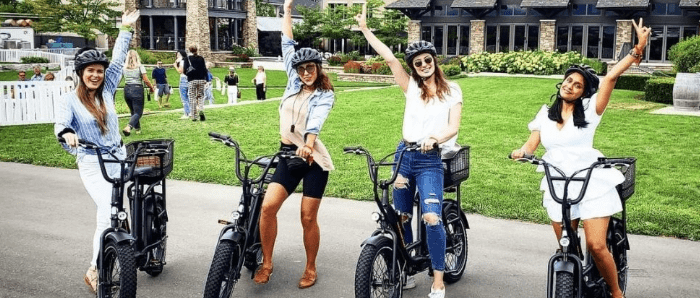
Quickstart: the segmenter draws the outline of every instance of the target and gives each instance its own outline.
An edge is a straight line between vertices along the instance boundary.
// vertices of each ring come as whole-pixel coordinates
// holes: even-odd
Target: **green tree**
[[[61,0],[27,0],[27,2],[32,8],[34,13],[41,17],[32,25],[38,32],[73,32],[88,40],[94,40],[99,32],[114,36],[118,33],[114,21],[116,17],[120,16],[122,12],[115,10],[119,5],[118,2],[107,0],[69,0],[63,4]]]
[[[264,1],[266,0],[255,0],[256,8],[256,14],[257,16],[268,17],[276,17],[275,12],[275,7],[271,4],[267,2]]]
[[[380,10],[384,5],[383,0],[369,0],[367,3],[367,22],[368,28],[372,29],[376,37],[385,44],[390,47],[405,44],[407,43],[407,26],[408,18],[399,11],[388,9]],[[352,38],[355,44],[366,44],[366,40],[362,34],[358,34]],[[361,11],[361,7],[353,7],[353,16]],[[353,18],[353,24],[358,24],[356,23]]]
[[[320,42],[322,37],[320,31],[318,29],[324,20],[322,11],[317,7],[312,7],[310,8],[300,5],[295,8],[302,15],[303,21],[293,25],[293,34],[295,39],[304,45],[312,45],[317,46]]]

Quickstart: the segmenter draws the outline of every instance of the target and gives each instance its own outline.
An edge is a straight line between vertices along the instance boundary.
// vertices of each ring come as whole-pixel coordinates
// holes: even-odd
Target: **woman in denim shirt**
[[[295,52],[292,32],[291,11],[292,0],[286,0],[284,4],[284,15],[282,29],[282,49],[285,67],[288,77],[288,82],[279,108],[280,118],[281,149],[294,150],[303,160],[296,158],[281,160],[273,176],[263,201],[260,222],[260,229],[263,257],[263,263],[255,274],[255,282],[259,284],[267,283],[273,270],[272,256],[277,230],[277,222],[276,215],[282,204],[303,179],[303,195],[301,205],[301,219],[307,260],[304,272],[298,284],[298,288],[308,288],[315,284],[317,275],[315,262],[319,247],[320,233],[317,221],[317,214],[328,179],[329,171],[335,170],[328,151],[318,138],[321,128],[333,105],[335,98],[332,86],[328,77],[322,70],[320,53],[310,48],[303,48]]]
[[[120,136],[119,125],[113,96],[120,81],[129,44],[133,30],[130,25],[138,19],[140,13],[136,12],[126,13],[122,16],[122,27],[116,40],[111,63],[109,63],[105,55],[92,48],[84,48],[76,53],[75,68],[79,83],[76,90],[63,96],[60,101],[54,128],[54,134],[65,139],[67,144],[64,149],[76,156],[80,175],[85,187],[97,206],[97,224],[93,239],[93,254],[90,266],[83,280],[94,293],[97,286],[96,260],[98,255],[101,233],[110,225],[110,209],[112,185],[102,177],[99,163],[94,151],[77,147],[79,138],[90,141],[109,151],[120,158],[125,158],[126,152]],[[109,175],[115,177],[119,175],[119,165],[109,164],[106,168]],[[104,158],[111,159],[110,155],[103,155]]]

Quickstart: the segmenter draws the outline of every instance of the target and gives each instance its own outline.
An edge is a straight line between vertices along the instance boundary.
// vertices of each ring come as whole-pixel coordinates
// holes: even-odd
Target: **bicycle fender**
[[[116,243],[121,243],[127,241],[131,242],[136,240],[135,239],[131,234],[127,233],[124,231],[110,231],[112,232],[108,232],[105,236],[105,239],[110,240]]]
[[[378,246],[378,245],[381,240],[386,238],[387,239],[391,240],[392,239],[384,235],[375,235],[368,238],[361,243],[361,247],[365,247],[363,246],[368,245]]]
[[[575,274],[575,266],[574,262],[568,261],[558,260],[553,263],[553,271],[556,272],[568,272],[574,274]]]
[[[240,243],[243,239],[243,235],[240,233],[231,229],[229,229],[219,238],[219,242],[225,241],[236,242]]]
[[[456,201],[450,200],[444,200],[443,203],[443,215],[447,213],[445,212],[450,208],[457,208],[459,211],[460,216],[462,220],[463,220],[465,224],[465,228],[468,229],[470,228],[465,214],[462,209],[458,206]]]

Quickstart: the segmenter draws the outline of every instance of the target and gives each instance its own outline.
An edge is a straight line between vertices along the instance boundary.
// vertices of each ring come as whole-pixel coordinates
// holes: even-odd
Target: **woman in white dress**
[[[649,27],[643,27],[641,18],[638,24],[632,22],[640,42],[605,77],[600,84],[594,70],[587,66],[573,66],[566,71],[565,76],[555,100],[551,107],[543,106],[535,118],[528,126],[531,131],[528,141],[519,149],[513,151],[511,156],[515,159],[534,152],[541,142],[546,151],[542,158],[549,163],[561,169],[568,175],[589,166],[603,155],[593,147],[593,139],[618,77],[623,73],[635,62],[639,63],[650,32]],[[606,245],[606,233],[610,216],[622,210],[621,200],[614,186],[624,181],[623,175],[615,169],[596,169],[593,173],[583,200],[579,203],[571,207],[572,227],[578,227],[579,220],[583,220],[587,246],[611,291],[613,298],[625,297],[619,287],[616,269],[613,258]],[[561,205],[553,201],[548,189],[546,178],[543,179],[539,188],[544,191],[543,204],[551,220],[557,239],[561,238]],[[569,186],[569,193],[578,194],[581,186],[573,184]],[[563,184],[558,184],[555,190],[559,195],[563,194]]]

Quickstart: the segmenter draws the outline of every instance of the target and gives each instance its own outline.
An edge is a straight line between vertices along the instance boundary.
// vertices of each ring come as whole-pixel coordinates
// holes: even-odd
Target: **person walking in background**
[[[188,94],[188,79],[184,71],[184,62],[187,57],[187,53],[183,50],[178,51],[176,61],[173,65],[180,74],[179,91],[181,100],[183,107],[184,115],[179,119],[189,119],[190,111],[189,101]]]
[[[255,83],[256,88],[256,92],[257,100],[262,100],[266,99],[266,74],[263,66],[259,66],[255,77],[252,81],[254,85]]]
[[[97,259],[100,249],[101,234],[110,226],[112,185],[104,179],[95,151],[78,148],[78,139],[83,139],[94,143],[115,155],[104,154],[103,158],[112,160],[114,156],[121,159],[126,158],[126,151],[119,133],[119,123],[115,108],[114,95],[121,78],[124,63],[133,30],[131,26],[139,17],[138,12],[124,13],[121,19],[122,25],[114,47],[110,64],[105,55],[92,48],[82,48],[75,54],[75,69],[79,83],[76,90],[62,96],[58,103],[53,135],[65,138],[64,149],[76,157],[79,173],[85,188],[96,206],[96,224],[92,242],[93,248],[91,264],[84,277],[84,281],[89,287],[94,294],[98,284]],[[110,163],[105,166],[106,173],[111,177],[119,177],[120,164]],[[89,222],[86,217],[82,224]],[[76,200],[76,206],[81,204]]]
[[[206,62],[202,56],[197,55],[198,50],[196,46],[190,46],[189,50],[193,55],[184,59],[184,64],[183,68],[187,76],[188,84],[188,96],[190,103],[190,116],[192,121],[196,121],[198,114],[201,121],[205,121],[204,108],[204,100],[207,75]]]
[[[43,81],[44,79],[44,77],[41,72],[41,67],[37,65],[33,68],[34,74],[31,78],[30,81]]]
[[[141,63],[138,53],[134,50],[128,51],[126,65],[123,71],[123,75],[125,80],[124,97],[131,114],[130,121],[122,131],[125,136],[129,136],[132,129],[136,129],[136,133],[140,133],[140,118],[142,117],[144,105],[144,89],[142,81],[146,83],[152,93],[154,92],[154,88],[150,81],[147,77],[145,68]]]
[[[239,78],[233,66],[232,66],[230,67],[229,68],[229,74],[225,77],[224,81],[227,85],[228,104],[233,104],[237,103],[237,99],[238,89]]]
[[[44,76],[44,81],[54,81],[55,77],[53,73],[51,72],[47,72]]]
[[[169,99],[170,95],[170,88],[167,80],[166,69],[162,65],[162,61],[157,61],[157,67],[153,69],[152,73],[152,77],[155,81],[157,92],[156,96],[158,97],[158,104],[160,108],[166,107],[170,107]]]
[[[214,78],[210,70],[213,66],[214,64],[210,62],[206,62],[207,74],[207,82],[205,90],[205,100],[209,100],[209,105],[213,105],[215,103],[213,93],[213,82]]]

